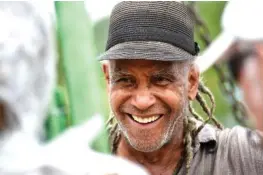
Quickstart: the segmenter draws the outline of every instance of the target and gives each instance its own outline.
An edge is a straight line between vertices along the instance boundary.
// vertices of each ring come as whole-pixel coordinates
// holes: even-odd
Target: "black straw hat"
[[[183,3],[174,1],[123,1],[115,6],[111,14],[108,38],[106,48],[106,52],[99,57],[99,60],[120,59],[139,59],[156,60],[167,61],[180,60],[193,59],[198,51],[196,43],[194,41],[194,22],[188,9]]]

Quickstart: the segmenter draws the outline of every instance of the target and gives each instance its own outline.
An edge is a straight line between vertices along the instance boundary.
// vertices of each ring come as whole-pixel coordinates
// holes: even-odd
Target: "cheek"
[[[171,113],[177,113],[181,108],[186,99],[186,88],[185,88],[182,86],[177,86],[175,85],[168,88],[156,91],[156,95],[161,101],[167,105],[168,105],[171,110]]]
[[[120,108],[130,96],[130,93],[125,90],[121,89],[118,89],[114,87],[110,87],[109,90],[109,97],[111,108],[115,114],[121,113],[120,112]]]

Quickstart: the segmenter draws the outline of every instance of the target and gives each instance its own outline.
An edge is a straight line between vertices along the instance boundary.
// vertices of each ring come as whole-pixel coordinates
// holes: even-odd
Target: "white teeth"
[[[142,118],[134,115],[132,115],[132,118],[136,121],[140,123],[149,123],[155,121],[160,118],[160,115],[150,117],[146,118]]]

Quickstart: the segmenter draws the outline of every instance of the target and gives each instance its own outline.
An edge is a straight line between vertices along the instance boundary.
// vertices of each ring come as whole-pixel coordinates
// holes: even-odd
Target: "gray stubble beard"
[[[140,143],[132,141],[128,133],[129,127],[127,127],[124,125],[122,125],[120,121],[118,121],[116,117],[114,118],[116,118],[119,130],[124,137],[127,142],[135,149],[138,151],[143,152],[151,152],[155,151],[159,149],[171,141],[173,137],[181,137],[180,132],[177,136],[174,132],[175,128],[178,127],[183,127],[183,117],[187,117],[186,114],[188,110],[187,111],[188,104],[187,106],[188,101],[189,100],[186,99],[182,100],[182,110],[181,110],[179,115],[178,116],[173,122],[169,122],[169,124],[167,128],[165,133],[161,135],[161,141],[159,142],[154,142],[156,143],[150,146],[144,146],[144,148],[140,148],[142,147]],[[181,124],[179,123],[182,122]]]

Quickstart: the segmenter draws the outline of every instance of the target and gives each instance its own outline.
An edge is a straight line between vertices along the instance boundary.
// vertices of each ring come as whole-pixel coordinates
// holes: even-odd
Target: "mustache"
[[[154,105],[149,108],[145,110],[141,110],[132,105],[122,105],[120,108],[120,110],[122,113],[137,114],[145,115],[150,114],[163,114],[168,113],[172,110],[168,107],[163,105]]]

